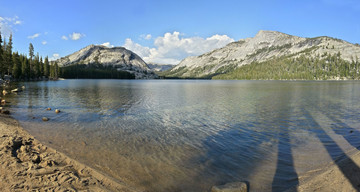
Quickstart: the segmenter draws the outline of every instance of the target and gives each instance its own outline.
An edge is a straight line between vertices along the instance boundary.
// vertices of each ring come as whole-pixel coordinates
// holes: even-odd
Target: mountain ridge
[[[165,73],[165,76],[171,77],[188,78],[204,78],[214,76],[214,75],[226,73],[242,66],[257,62],[264,62],[276,58],[284,56],[289,56],[296,58],[308,52],[313,57],[327,53],[331,55],[341,52],[341,59],[350,62],[356,58],[360,58],[360,46],[335,38],[324,36],[310,38],[298,37],[275,31],[269,31],[261,30],[253,37],[247,38],[234,42],[230,43],[224,47],[214,50],[198,56],[194,56],[186,58],[173,68]]]

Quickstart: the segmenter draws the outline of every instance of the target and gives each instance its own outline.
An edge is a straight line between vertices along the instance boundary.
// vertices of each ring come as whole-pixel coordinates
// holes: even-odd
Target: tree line
[[[20,54],[17,52],[13,52],[12,33],[9,37],[7,41],[5,37],[3,39],[0,31],[0,75],[3,79],[5,75],[13,76],[11,77],[18,80],[28,80],[51,79],[55,79],[59,78],[60,72],[60,68],[56,62],[50,63],[47,56],[43,59],[38,52],[35,56],[34,48],[31,42],[29,45],[29,55],[24,54]]]
[[[286,56],[277,58],[263,62],[254,62],[250,64],[242,66],[228,73],[215,76],[212,79],[242,79],[282,80],[317,80],[340,79],[353,79],[360,80],[360,63],[358,58],[354,58],[350,61],[347,61],[341,58],[341,53],[333,54],[329,54],[326,52],[321,55],[317,55],[313,56],[304,54],[298,57],[286,57]]]
[[[75,79],[135,79],[135,75],[126,71],[119,71],[115,68],[112,66],[105,66],[101,64],[97,63],[93,64],[78,64],[62,67],[60,72],[60,76],[64,78]]]

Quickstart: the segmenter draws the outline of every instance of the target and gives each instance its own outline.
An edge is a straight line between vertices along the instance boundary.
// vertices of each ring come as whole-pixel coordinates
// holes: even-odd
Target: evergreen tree
[[[33,62],[34,52],[34,48],[31,42],[29,45],[29,62],[30,70],[29,69],[30,77],[29,75],[30,79],[33,75]]]
[[[39,55],[39,54],[38,52],[33,61],[34,63],[34,77],[36,78],[40,77],[40,63],[39,58],[40,60]]]
[[[44,76],[49,77],[50,73],[50,67],[49,63],[48,56],[46,56],[44,62]]]
[[[59,67],[57,63],[58,62],[55,62],[54,67],[54,78],[57,79],[58,79],[60,71],[59,72]]]
[[[21,72],[22,72],[21,68],[21,64],[20,57],[18,53],[13,53],[12,60],[14,61],[12,61],[13,63],[12,74],[15,79],[19,79],[21,76]]]
[[[40,68],[40,73],[39,77],[43,77],[44,75],[44,65],[42,57],[40,57],[40,62],[39,60]]]
[[[12,69],[12,34],[10,34],[9,41],[6,46],[5,55],[4,53],[5,59],[4,61],[5,65],[5,69],[8,75],[10,75],[10,73]]]

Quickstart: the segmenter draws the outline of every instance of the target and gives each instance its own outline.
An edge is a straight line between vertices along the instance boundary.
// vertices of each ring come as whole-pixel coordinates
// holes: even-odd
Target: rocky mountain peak
[[[127,71],[135,74],[137,78],[154,78],[152,77],[147,77],[154,74],[149,73],[151,71],[146,63],[135,53],[123,47],[115,47],[109,48],[105,46],[101,45],[94,45],[92,44],[84,48],[83,48],[76,52],[67,56],[61,58],[57,60],[59,66],[67,66],[77,64],[86,64],[84,65],[93,64],[99,64],[107,66],[111,66],[116,68],[119,70]]]

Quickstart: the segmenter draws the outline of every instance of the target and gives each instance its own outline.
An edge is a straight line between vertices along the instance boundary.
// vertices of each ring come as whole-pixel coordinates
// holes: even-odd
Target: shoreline
[[[60,152],[41,143],[20,126],[18,122],[9,115],[0,114],[0,191],[39,191],[47,190],[62,191],[66,190],[73,191],[119,191],[128,192],[137,191],[136,189],[101,173],[71,158]]]

